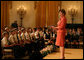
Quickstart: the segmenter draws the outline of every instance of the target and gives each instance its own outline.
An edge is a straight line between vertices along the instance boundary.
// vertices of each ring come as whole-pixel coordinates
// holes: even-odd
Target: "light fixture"
[[[72,25],[73,24],[74,18],[77,14],[77,10],[73,8],[71,8],[68,12],[71,17],[72,21]]]
[[[22,21],[26,13],[26,8],[23,6],[19,6],[21,7],[17,8],[17,13],[19,16],[21,20],[20,26],[22,26]]]

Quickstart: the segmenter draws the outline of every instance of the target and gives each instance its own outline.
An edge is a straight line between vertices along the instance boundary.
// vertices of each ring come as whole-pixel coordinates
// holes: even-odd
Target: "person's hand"
[[[52,29],[54,29],[54,26],[51,26]]]
[[[56,31],[58,28],[59,27],[55,27]]]

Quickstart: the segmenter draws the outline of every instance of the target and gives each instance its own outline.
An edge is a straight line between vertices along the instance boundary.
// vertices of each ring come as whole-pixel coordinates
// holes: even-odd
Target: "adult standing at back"
[[[18,28],[18,26],[17,21],[13,21],[15,22],[11,24],[11,27],[14,28]]]

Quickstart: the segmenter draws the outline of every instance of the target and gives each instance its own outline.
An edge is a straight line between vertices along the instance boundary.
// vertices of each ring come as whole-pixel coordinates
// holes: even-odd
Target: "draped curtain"
[[[61,8],[61,1],[37,1],[37,3],[35,2],[37,4],[35,4],[36,18],[36,28],[38,26],[43,27],[44,26],[57,25],[58,17],[58,11],[60,6]]]
[[[9,1],[1,1],[1,28],[4,28],[4,26],[9,26],[9,9],[11,8],[10,4],[13,2]]]

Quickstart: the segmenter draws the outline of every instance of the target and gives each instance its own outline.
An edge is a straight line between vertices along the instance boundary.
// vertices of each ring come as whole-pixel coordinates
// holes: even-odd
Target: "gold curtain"
[[[57,25],[58,17],[58,7],[60,6],[61,8],[61,1],[38,1],[36,5],[36,9],[35,7],[36,13],[36,26],[38,26],[42,27],[47,25],[48,26],[53,25]]]
[[[36,7],[35,11],[36,9],[36,27],[41,26],[39,27],[43,27],[46,23],[46,6],[45,1],[37,1]]]
[[[3,28],[5,26],[9,26],[9,15],[10,3],[13,3],[10,1],[1,1],[1,28]]]

